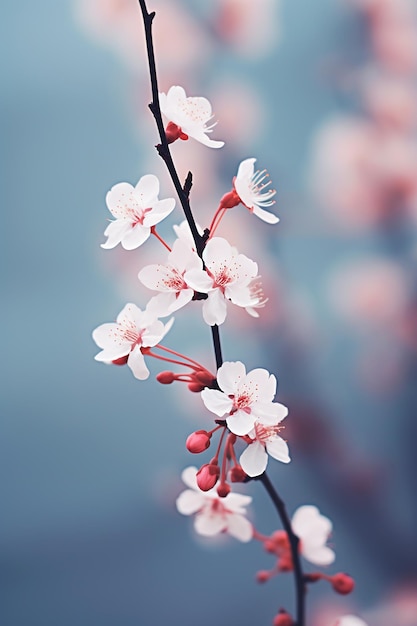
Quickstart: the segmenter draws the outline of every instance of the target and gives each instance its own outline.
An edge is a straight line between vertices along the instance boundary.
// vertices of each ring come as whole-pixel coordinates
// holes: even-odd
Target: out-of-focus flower
[[[280,17],[277,12],[281,3],[276,0],[258,0],[254,2],[250,0],[219,0],[213,3],[215,16],[214,26],[219,36],[240,55],[251,58],[264,56],[273,49],[280,37]],[[258,34],[254,39],[253,33]],[[249,40],[252,45],[247,45]]]
[[[205,269],[192,269],[186,272],[184,276],[186,283],[196,291],[209,294],[203,305],[203,316],[206,323],[210,325],[220,325],[226,320],[227,308],[226,300],[230,300],[233,304],[245,308],[254,318],[259,316],[254,309],[263,306],[266,301],[260,285],[257,263],[242,254],[238,254],[236,250],[223,238],[215,237],[208,241],[203,253],[203,258],[205,265]]]
[[[338,619],[334,626],[367,626],[367,623],[358,617],[353,615],[345,615],[347,616],[343,616]]]
[[[165,265],[157,264],[145,266],[138,274],[139,279],[147,288],[162,292],[152,300],[159,305],[159,316],[163,317],[177,310],[190,302],[194,294],[194,290],[190,288],[184,278],[184,273],[192,269],[202,269],[202,261],[186,242],[178,238],[174,243]]]
[[[240,163],[237,174],[233,182],[235,191],[244,205],[259,218],[268,223],[273,224],[278,222],[279,218],[268,211],[261,208],[271,206],[276,202],[270,199],[276,194],[276,190],[265,190],[270,185],[270,181],[264,182],[268,177],[266,170],[259,171],[255,171],[254,166],[256,158],[248,158]]]
[[[252,370],[246,374],[246,368],[242,362],[224,362],[217,372],[217,382],[220,390],[210,389],[204,389],[200,394],[207,409],[220,417],[227,415],[226,420],[228,427],[232,433],[242,436],[247,434],[254,428],[256,420],[261,420],[264,425],[274,426],[287,415],[287,408],[283,405],[272,401],[276,392],[276,378],[265,369],[257,368]]]
[[[128,250],[135,249],[144,243],[150,236],[151,228],[161,221],[172,212],[175,206],[175,199],[169,198],[162,200],[158,200],[159,188],[159,179],[153,175],[144,175],[139,181],[135,187],[125,182],[119,183],[112,187],[106,196],[107,207],[116,219],[109,224],[104,233],[109,239],[100,246],[106,249],[110,249],[121,243],[122,247]]]
[[[293,515],[291,523],[293,531],[299,538],[301,543],[300,548],[302,555],[309,561],[317,565],[322,566],[331,564],[335,558],[335,552],[325,545],[332,531],[332,524],[330,520],[321,514],[317,507],[310,505],[305,505],[298,508]]]
[[[141,349],[156,346],[167,333],[173,324],[173,318],[165,326],[156,316],[151,309],[147,308],[143,311],[134,304],[128,302],[118,316],[116,323],[105,323],[96,328],[93,332],[93,339],[102,350],[94,357],[98,361],[109,363],[127,363],[136,379],[143,380],[149,378],[149,371],[146,365]]]
[[[257,420],[253,428],[247,435],[253,440],[244,451],[240,457],[240,464],[247,475],[251,477],[261,475],[266,469],[269,455],[275,459],[284,463],[288,463],[291,461],[287,444],[278,434],[282,428],[277,424],[273,426],[263,424],[261,420]],[[278,422],[282,421],[288,411],[283,404],[282,416]]]
[[[385,129],[390,129],[408,132],[415,128],[417,121],[417,92],[414,84],[402,76],[398,76],[376,70],[372,68],[364,73],[360,81],[360,86],[366,108],[376,123]]]
[[[166,118],[178,128],[178,133],[176,138],[188,139],[189,136],[209,147],[216,148],[221,148],[225,143],[221,141],[214,141],[207,136],[207,133],[211,133],[217,122],[213,122],[209,127],[207,124],[212,118],[212,108],[210,103],[205,97],[187,97],[184,89],[179,86],[172,86],[169,90],[167,94],[163,93],[159,94],[160,107],[163,114]]]
[[[206,536],[214,536],[224,531],[243,542],[248,542],[253,536],[253,526],[245,516],[247,507],[252,501],[252,497],[235,493],[230,493],[225,497],[220,497],[215,489],[203,492],[198,488],[196,476],[197,467],[188,467],[182,473],[182,480],[189,488],[181,493],[177,499],[176,504],[178,511],[184,515],[195,515],[194,527],[197,533]]]

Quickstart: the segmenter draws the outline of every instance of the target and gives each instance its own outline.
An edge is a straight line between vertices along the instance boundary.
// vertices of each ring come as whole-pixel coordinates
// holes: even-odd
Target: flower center
[[[250,406],[253,401],[252,395],[247,392],[245,392],[237,396],[229,395],[229,398],[233,400],[233,406],[230,412],[231,415],[239,410],[243,411],[246,413],[250,414],[251,410]]]
[[[284,427],[279,425],[271,426],[266,426],[260,423],[256,422],[254,427],[255,429],[255,434],[256,438],[261,444],[265,445],[269,441],[275,437]]]
[[[163,280],[164,285],[171,290],[176,291],[180,291],[185,288],[187,288],[187,285],[184,280],[182,276],[175,268],[170,268],[171,276]]]

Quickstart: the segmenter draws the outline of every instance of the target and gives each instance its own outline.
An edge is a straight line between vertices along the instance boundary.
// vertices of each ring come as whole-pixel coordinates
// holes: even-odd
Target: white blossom
[[[281,413],[279,421],[274,425],[269,425],[263,424],[261,420],[256,421],[254,427],[248,434],[252,441],[240,456],[240,464],[247,475],[251,477],[261,475],[266,469],[269,455],[275,459],[284,463],[289,463],[291,459],[289,455],[288,445],[278,434],[281,428],[278,424],[288,415],[288,410],[283,404],[275,403],[280,407]]]
[[[238,254],[236,250],[224,239],[219,237],[214,237],[208,241],[203,253],[203,258],[205,265],[205,269],[193,269],[185,273],[184,279],[195,291],[208,294],[208,298],[203,302],[203,316],[206,323],[210,325],[220,325],[225,321],[227,314],[227,300],[238,306],[245,308],[250,315],[257,316],[255,308],[263,306],[266,301],[260,286],[257,263],[242,254]]]
[[[206,124],[212,119],[212,108],[210,103],[205,97],[187,97],[184,89],[179,86],[172,86],[167,93],[159,93],[159,100],[161,111],[165,117],[179,127],[184,134],[195,139],[206,146],[214,148],[219,148],[223,146],[224,142],[211,140],[206,134],[213,132],[212,131],[217,122],[213,122],[210,126]]]
[[[272,224],[279,222],[279,218],[262,207],[268,207],[273,205],[275,201],[271,199],[276,194],[276,190],[266,189],[270,185],[270,181],[264,182],[268,177],[266,170],[258,171],[254,171],[255,158],[248,158],[240,163],[237,175],[233,180],[234,188],[241,201],[248,209],[265,222]]]
[[[246,508],[253,499],[249,496],[230,492],[226,497],[219,497],[215,488],[205,492],[199,489],[196,478],[197,467],[188,467],[182,473],[182,480],[189,488],[181,493],[175,502],[179,512],[184,515],[195,515],[194,527],[197,533],[206,536],[214,536],[222,532],[226,532],[243,542],[247,542],[253,537],[253,526],[245,516]]]
[[[357,617],[353,615],[347,615],[340,618],[339,618],[334,626],[367,626],[367,623],[358,617]]]
[[[158,199],[159,189],[159,179],[153,175],[146,175],[140,178],[135,187],[126,182],[119,183],[113,186],[106,196],[106,203],[109,210],[116,219],[109,224],[104,233],[108,239],[101,247],[110,249],[121,243],[122,247],[128,250],[135,249],[144,243],[150,236],[151,228],[161,221],[172,212],[175,206],[175,198]]]
[[[141,380],[148,379],[149,373],[141,349],[156,346],[171,328],[174,319],[169,320],[165,325],[157,318],[151,306],[143,311],[134,304],[128,302],[118,316],[116,323],[106,323],[101,325],[94,330],[92,335],[94,340],[102,350],[94,357],[99,362],[111,363],[127,357],[127,364],[136,378]]]
[[[206,388],[200,394],[207,409],[220,417],[226,416],[227,425],[231,432],[240,436],[246,435],[252,431],[258,418],[266,425],[274,426],[287,415],[287,409],[282,405],[273,401],[276,391],[276,378],[266,370],[261,368],[254,369],[246,374],[245,366],[242,362],[225,362],[217,371],[217,382],[220,390]]]
[[[333,563],[335,556],[334,551],[326,545],[326,543],[332,531],[332,524],[331,520],[321,514],[318,508],[312,505],[305,505],[298,508],[293,515],[291,523],[294,533],[299,537],[301,553],[307,560],[316,565],[323,566]],[[343,626],[351,626],[348,624],[343,624]]]

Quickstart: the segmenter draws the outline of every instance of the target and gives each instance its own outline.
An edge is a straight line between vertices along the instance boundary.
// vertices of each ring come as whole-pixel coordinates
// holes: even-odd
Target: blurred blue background
[[[1,453],[2,513],[0,526],[1,624],[5,626],[268,624],[281,604],[291,609],[291,581],[283,577],[260,587],[253,581],[256,570],[273,567],[269,556],[253,541],[249,546],[231,540],[218,544],[193,540],[191,520],[178,515],[173,504],[182,487],[179,476],[184,466],[205,460],[190,458],[183,441],[192,430],[208,425],[207,416],[194,396],[191,400],[182,389],[162,388],[152,378],[144,383],[135,380],[127,368],[105,367],[94,360],[93,328],[114,318],[128,300],[144,304],[135,274],[144,263],[140,250],[127,254],[98,247],[109,215],[104,202],[105,192],[117,181],[135,182],[144,173],[155,170],[167,195],[172,194],[153,148],[157,135],[145,106],[150,99],[144,56],[135,65],[128,45],[105,47],[111,28],[100,17],[100,4],[25,0],[3,7],[2,187],[4,191],[2,244],[3,292],[2,325],[6,346],[2,361]],[[273,230],[257,223],[257,241],[248,241],[253,222],[241,212],[242,249],[263,246],[270,290],[278,287],[264,325],[238,318],[221,328],[225,358],[244,360],[249,369],[259,365],[277,373],[280,399],[291,407],[287,426],[293,461],[288,467],[270,462],[270,475],[291,512],[300,504],[314,503],[334,521],[335,571],[348,571],[358,582],[353,598],[337,599],[324,583],[311,590],[308,598],[315,624],[327,626],[318,616],[324,607],[367,615],[371,626],[380,607],[405,592],[416,579],[415,223],[406,220],[389,229],[377,223],[358,231],[329,225],[329,213],[321,212],[310,190],[311,152],[316,130],[326,117],[359,109],[334,78],[340,64],[359,66],[370,53],[363,16],[332,0],[267,2],[270,18],[245,35],[222,4],[191,1],[177,3],[204,35],[202,54],[189,65],[190,51],[185,50],[181,67],[174,66],[178,39],[174,22],[161,42],[161,88],[183,83],[191,94],[202,94],[213,100],[218,125],[213,137],[228,140],[221,153],[200,147],[187,165],[187,146],[173,146],[186,168],[201,168],[195,177],[195,193],[203,213],[228,189],[240,159],[257,155],[259,167],[268,167],[279,196],[276,211],[282,222]],[[351,260],[377,255],[392,262],[407,274],[406,319],[401,318],[401,333],[388,340],[385,327],[349,325],[331,303],[331,271]],[[209,333],[200,320],[179,314],[166,343],[213,366]],[[253,518],[260,532],[269,533],[278,526],[272,506],[258,483],[247,487],[254,499]],[[243,124],[222,128],[222,112],[254,121],[255,132]],[[367,373],[388,369],[388,376],[364,385]],[[223,30],[214,11],[233,21]],[[199,197],[198,184],[205,184],[212,196]],[[230,86],[232,98],[215,106]],[[141,19],[136,5],[127,20]],[[155,4],[160,14],[170,3]]]

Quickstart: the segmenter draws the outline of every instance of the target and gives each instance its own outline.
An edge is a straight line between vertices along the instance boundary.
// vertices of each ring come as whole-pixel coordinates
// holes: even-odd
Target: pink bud
[[[222,483],[218,486],[217,491],[219,497],[225,497],[229,494],[231,490],[230,486],[226,483]]]
[[[220,469],[217,465],[213,464],[205,464],[198,470],[197,475],[197,483],[199,487],[202,491],[208,491],[214,487],[218,480],[220,473]]]
[[[338,573],[329,578],[331,583],[334,590],[338,593],[342,595],[346,595],[352,592],[353,588],[354,590],[355,583],[354,579],[346,574],[342,573]]]
[[[188,384],[188,389],[193,392],[195,392],[197,393],[202,391],[205,387],[206,386],[201,383],[197,382],[192,382]]]
[[[194,377],[200,382],[206,386],[211,387],[211,386],[215,380],[215,379],[211,373],[206,370],[199,370],[194,373]]]
[[[246,473],[244,471],[240,465],[235,465],[230,471],[230,480],[233,482],[244,482],[247,477]]]
[[[181,128],[171,121],[168,124],[165,130],[166,137],[169,144],[172,143],[178,139],[187,140],[189,136],[182,132]]]
[[[175,379],[175,374],[172,372],[168,371],[165,371],[158,373],[156,377],[157,381],[163,384],[171,384]]]
[[[294,622],[292,618],[289,613],[288,614],[285,610],[281,609],[279,613],[274,617],[273,626],[293,626]]]
[[[204,430],[199,430],[189,435],[186,441],[186,446],[189,452],[196,454],[205,451],[210,445],[211,434]]]
[[[256,576],[256,580],[260,583],[264,583],[266,582],[270,579],[271,575],[269,571],[265,570],[261,570],[257,572]]]

